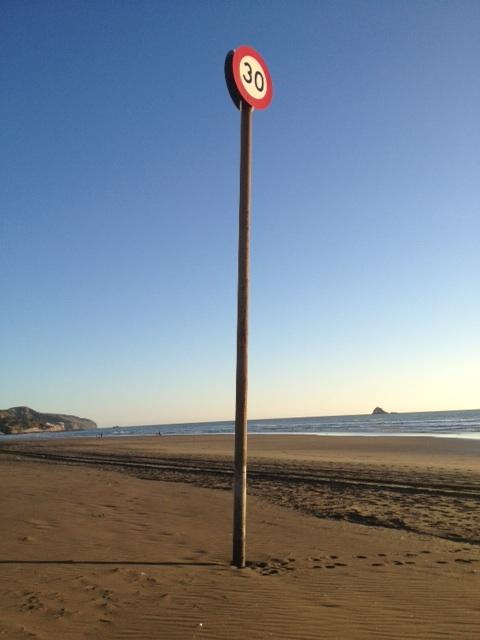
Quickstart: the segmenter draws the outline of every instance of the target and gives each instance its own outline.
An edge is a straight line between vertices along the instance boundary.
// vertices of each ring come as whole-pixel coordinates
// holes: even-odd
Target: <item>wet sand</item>
[[[0,637],[16,638],[232,638],[336,638],[456,638],[480,638],[480,610],[477,603],[480,580],[480,442],[423,438],[337,438],[290,436],[251,436],[248,517],[248,569],[231,568],[231,467],[232,439],[228,436],[68,440],[0,444],[0,485],[2,489],[2,517],[0,523]]]

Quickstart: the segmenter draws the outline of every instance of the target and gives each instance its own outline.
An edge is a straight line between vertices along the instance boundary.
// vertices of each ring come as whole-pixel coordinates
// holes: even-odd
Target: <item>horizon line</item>
[[[125,428],[179,426],[186,425],[184,426],[197,424],[200,425],[220,423],[235,423],[234,417],[229,419],[207,420],[185,421],[157,423],[138,424],[120,425],[116,424],[109,426],[97,426],[98,429]],[[273,420],[289,420],[315,418],[356,417],[373,416],[373,412],[368,413],[342,414],[309,415],[299,416],[278,416],[267,418],[248,418],[247,422],[259,422]],[[382,414],[377,415],[402,415],[422,413],[444,413],[455,412],[480,411],[480,408],[472,408],[468,409],[429,410],[417,411],[388,411]]]

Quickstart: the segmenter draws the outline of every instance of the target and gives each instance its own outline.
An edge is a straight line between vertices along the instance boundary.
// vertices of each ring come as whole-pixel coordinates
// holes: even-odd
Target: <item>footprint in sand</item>
[[[293,571],[296,569],[289,565],[291,561],[287,559],[285,560],[281,560],[277,558],[272,558],[269,562],[265,561],[248,563],[249,568],[256,571],[262,575],[274,575],[284,571]]]
[[[44,605],[37,596],[36,594],[32,593],[28,593],[27,596],[29,596],[25,599],[20,608],[21,611],[35,611],[43,609]]]

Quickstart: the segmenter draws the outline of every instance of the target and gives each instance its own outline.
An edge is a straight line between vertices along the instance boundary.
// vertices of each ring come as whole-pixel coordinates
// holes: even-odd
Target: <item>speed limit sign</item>
[[[267,65],[259,53],[252,48],[247,46],[240,46],[235,50],[230,52],[227,56],[225,63],[225,73],[228,88],[233,101],[239,107],[241,99],[255,109],[264,109],[268,107],[271,101],[273,89],[271,78]]]
[[[233,555],[232,563],[239,568],[246,567],[246,515],[247,479],[247,432],[248,348],[249,267],[249,243],[252,159],[252,114],[255,109],[266,109],[272,100],[272,81],[265,61],[255,50],[247,46],[242,46],[227,53],[224,68],[228,91],[234,103],[240,111],[240,174],[238,270],[237,307],[237,354],[236,377],[234,482]]]

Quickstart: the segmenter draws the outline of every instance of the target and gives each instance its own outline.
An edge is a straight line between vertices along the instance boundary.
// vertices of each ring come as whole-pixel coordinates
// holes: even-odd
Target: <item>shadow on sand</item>
[[[83,560],[0,560],[0,565],[12,565],[16,564],[25,565],[104,565],[127,566],[156,566],[160,567],[189,566],[196,566],[198,567],[207,566],[214,567],[212,566],[222,567],[226,565],[213,562],[174,562],[134,561],[127,561]]]

